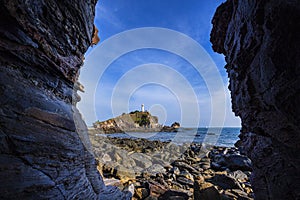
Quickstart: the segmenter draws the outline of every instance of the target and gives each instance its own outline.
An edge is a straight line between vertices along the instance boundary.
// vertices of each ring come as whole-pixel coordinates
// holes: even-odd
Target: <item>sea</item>
[[[179,128],[177,132],[129,132],[125,133],[103,134],[99,134],[99,135],[112,138],[116,137],[117,138],[128,138],[133,139],[142,138],[150,140],[157,140],[165,142],[172,142],[180,145],[186,143],[201,143],[219,146],[233,147],[239,138],[238,138],[241,128],[233,127],[222,127],[224,128],[216,127],[210,127],[212,128],[204,127],[198,128]]]

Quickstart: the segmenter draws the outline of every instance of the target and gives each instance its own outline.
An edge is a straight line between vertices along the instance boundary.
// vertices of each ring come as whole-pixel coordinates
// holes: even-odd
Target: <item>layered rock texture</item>
[[[79,69],[83,61],[83,55],[89,46],[97,40],[92,42],[94,11],[96,0],[82,1],[78,0],[58,1],[53,0],[41,1],[31,1],[1,0],[0,13],[0,113],[0,199],[115,199],[131,198],[113,187],[108,188],[104,186],[102,179],[97,170],[95,160],[89,149],[89,141],[86,134],[86,127],[75,107],[78,95],[74,93],[78,88],[73,86],[76,82]]]
[[[211,39],[214,50],[225,55],[227,63],[226,67],[230,81],[229,88],[231,92],[233,111],[242,119],[241,145],[245,153],[251,158],[253,166],[252,183],[256,199],[300,199],[300,193],[300,108],[299,104],[300,100],[300,41],[299,37],[300,23],[300,5],[298,1],[286,0],[268,1],[242,1],[228,0],[218,8],[213,19],[213,29],[211,33]]]

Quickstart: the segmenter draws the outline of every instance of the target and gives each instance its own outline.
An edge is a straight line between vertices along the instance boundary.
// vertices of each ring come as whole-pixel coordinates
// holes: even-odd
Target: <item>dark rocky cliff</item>
[[[241,145],[247,155],[252,159],[254,171],[251,177],[256,199],[300,199],[300,108],[299,104],[300,100],[300,40],[299,36],[300,24],[300,6],[299,1],[288,0],[266,1],[243,1],[229,0],[218,8],[213,19],[213,29],[211,33],[211,39],[214,50],[225,55],[227,63],[226,67],[230,81],[230,87],[233,110],[242,120]]]
[[[86,127],[79,113],[72,105],[73,86],[77,79],[79,69],[83,62],[83,55],[92,42],[94,10],[96,0],[82,1],[78,0],[58,1],[53,0],[41,1],[31,1],[1,0],[0,13],[0,113],[0,199],[107,199],[125,199],[124,194],[114,188],[105,187],[101,177],[96,169],[95,159],[89,150],[88,141],[86,137]],[[75,122],[81,125],[80,129],[76,129]]]

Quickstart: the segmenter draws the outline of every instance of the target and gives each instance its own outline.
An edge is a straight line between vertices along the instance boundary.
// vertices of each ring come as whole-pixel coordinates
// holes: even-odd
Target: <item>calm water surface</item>
[[[150,140],[171,141],[178,144],[195,142],[196,143],[204,143],[222,146],[232,147],[237,140],[239,139],[238,136],[240,132],[240,128],[226,127],[222,128],[181,128],[176,132],[151,132],[147,133],[143,132],[134,132],[109,134],[105,134],[105,137],[130,138],[134,139],[137,138],[144,138]]]

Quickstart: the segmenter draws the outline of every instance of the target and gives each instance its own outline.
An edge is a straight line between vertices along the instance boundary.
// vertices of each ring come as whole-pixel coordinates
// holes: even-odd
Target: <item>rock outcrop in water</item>
[[[90,128],[90,131],[94,132],[96,134],[107,134],[116,133],[137,132],[177,132],[180,127],[180,125],[178,122],[174,122],[171,126],[164,126],[158,123],[158,117],[156,116],[152,116],[150,112],[146,111],[145,112],[136,110],[127,114],[125,113],[119,116],[103,121],[97,121],[93,124],[93,128]]]
[[[252,183],[256,199],[300,199],[300,156],[299,152],[300,142],[300,70],[300,40],[299,36],[300,24],[300,6],[299,1],[285,0],[269,1],[242,1],[228,0],[218,8],[213,19],[213,29],[211,33],[211,39],[214,50],[225,55],[227,63],[226,67],[230,81],[230,87],[233,110],[242,120],[241,146],[247,155],[251,158],[253,165]]]
[[[129,112],[128,114],[124,113],[121,115],[101,122],[97,121],[93,123],[93,127],[101,133],[115,133],[134,132],[143,132],[160,131],[162,127],[158,122],[158,118],[157,116],[153,116],[147,111],[144,112],[140,111]]]
[[[78,71],[83,62],[83,55],[91,43],[97,43],[97,38],[92,41],[95,0],[79,1],[80,0],[60,1],[49,0],[45,1],[30,1],[2,0],[0,10],[0,103],[0,178],[1,182],[0,189],[0,199],[123,199],[130,198],[130,194],[125,194],[113,187],[105,187],[103,181],[96,168],[95,160],[89,148],[89,141],[86,134],[86,127],[74,105],[78,99],[77,93],[73,94],[73,88],[78,76]],[[79,88],[75,87],[75,91]]]

